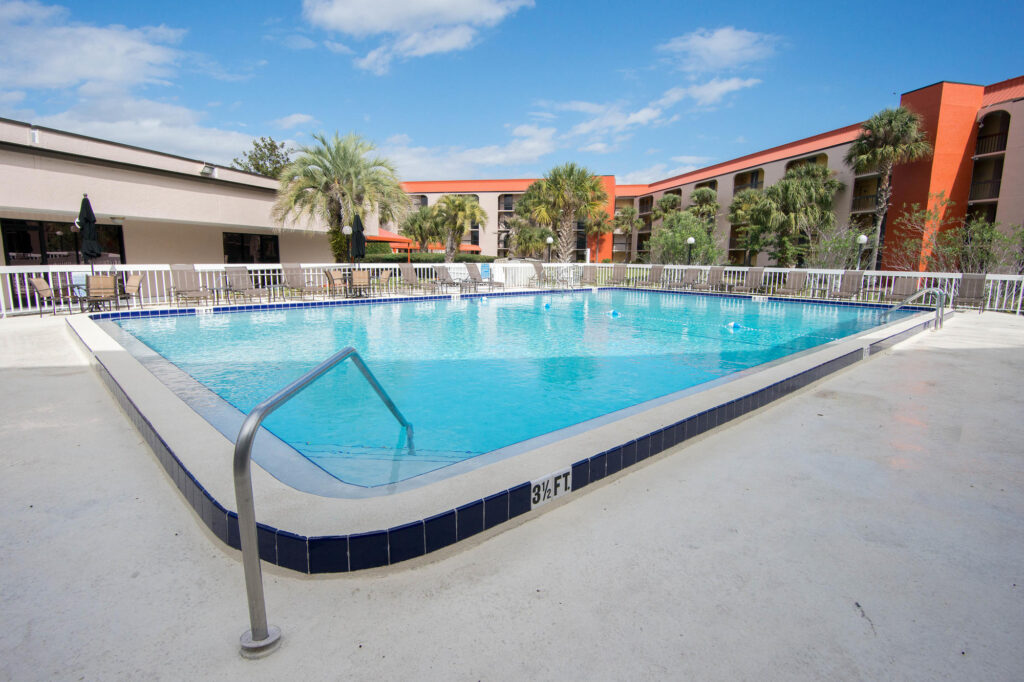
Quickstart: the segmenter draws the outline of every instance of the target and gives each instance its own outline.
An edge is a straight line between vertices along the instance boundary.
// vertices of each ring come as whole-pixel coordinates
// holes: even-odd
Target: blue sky
[[[884,107],[897,105],[900,93],[943,80],[987,84],[1024,74],[1024,51],[1018,42],[1024,7],[1020,2],[990,2],[980,11],[974,5],[917,2],[805,3],[556,2],[541,0],[335,0],[155,3],[115,0],[58,3],[0,1],[0,116],[225,164],[249,148],[252,137],[267,135],[295,146],[309,143],[312,132],[356,132],[373,141],[397,166],[402,180],[537,177],[556,164],[573,160],[623,183],[652,181],[863,120]]]

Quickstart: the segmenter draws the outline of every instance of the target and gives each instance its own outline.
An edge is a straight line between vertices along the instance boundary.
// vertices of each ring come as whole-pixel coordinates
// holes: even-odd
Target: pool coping
[[[922,313],[803,353],[789,360],[697,393],[654,406],[648,410],[434,484],[384,497],[354,499],[321,497],[290,488],[257,466],[252,468],[261,559],[303,573],[335,573],[385,566],[428,554],[527,514],[546,509],[531,502],[532,486],[558,472],[571,471],[570,487],[562,496],[570,499],[577,491],[739,417],[933,326],[933,315]],[[89,353],[101,378],[155,453],[161,465],[210,531],[228,546],[239,548],[237,517],[230,504],[234,497],[232,470],[233,444],[162,384],[86,315],[69,317],[68,324]],[[533,295],[549,291],[536,290],[475,295]],[[158,314],[196,314],[195,309],[144,312]],[[338,305],[374,303],[369,299]],[[94,316],[109,320],[109,313]]]

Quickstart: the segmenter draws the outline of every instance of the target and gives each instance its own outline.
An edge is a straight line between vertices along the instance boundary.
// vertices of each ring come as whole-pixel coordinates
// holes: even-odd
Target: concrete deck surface
[[[951,318],[944,331],[924,334],[708,436],[572,496],[566,504],[440,554],[386,569],[316,579],[264,566],[269,619],[285,632],[281,648],[264,660],[240,659],[237,638],[248,626],[240,556],[216,543],[197,520],[87,364],[60,318],[0,320],[0,466],[0,614],[0,679],[688,679],[1022,679],[1024,666],[1024,319],[992,313]]]

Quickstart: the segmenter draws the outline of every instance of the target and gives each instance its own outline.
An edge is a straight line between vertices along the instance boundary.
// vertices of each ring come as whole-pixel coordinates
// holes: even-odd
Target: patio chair
[[[531,263],[535,271],[535,275],[529,280],[533,285],[538,287],[553,286],[557,285],[555,272],[551,269],[544,268],[542,263],[535,261]]]
[[[336,297],[345,295],[348,287],[345,271],[334,268],[325,268],[323,271],[327,283],[326,294],[329,297]]]
[[[702,271],[698,268],[688,268],[682,272],[684,273],[682,279],[677,281],[668,283],[668,288],[673,289],[692,289],[697,282],[697,280]]]
[[[49,283],[45,278],[37,277],[28,279],[40,302],[40,318],[48,305],[55,316],[58,305],[62,306],[66,304],[70,314],[72,303],[79,302],[79,298],[72,289],[62,290],[59,286],[56,291],[52,289]]]
[[[86,278],[86,294],[85,301],[88,305],[90,310],[98,310],[102,308],[105,303],[109,309],[111,304],[119,307],[115,277],[114,275],[88,275]]]
[[[611,278],[609,282],[609,286],[621,286],[625,284],[627,275],[627,264],[613,264]]]
[[[390,283],[392,272],[389,268],[381,271],[376,280],[376,288],[378,292],[382,294],[386,293],[390,293]]]
[[[471,282],[467,281],[458,281],[453,278],[447,266],[439,265],[435,265],[434,268],[436,275],[436,287],[446,289],[449,287],[457,288],[461,291],[468,290],[474,288]]]
[[[762,289],[763,283],[764,267],[752,267],[747,271],[743,283],[734,286],[732,290],[735,293],[754,293]]]
[[[660,264],[656,264],[650,266],[643,277],[633,282],[632,286],[637,287],[656,287],[661,286],[664,272],[664,265]]]
[[[302,268],[296,263],[282,263],[282,274],[283,282],[282,293],[287,296],[303,298],[308,294],[315,298],[318,293],[325,293],[326,289],[323,287],[308,284],[306,275]]]
[[[350,289],[352,297],[365,297],[369,295],[370,289],[370,274],[369,270],[364,270],[360,269],[351,271],[351,285]]]
[[[917,291],[918,287],[919,278],[915,277],[893,277],[892,290],[884,295],[884,300],[888,302],[900,302]]]
[[[965,305],[974,306],[978,306],[979,310],[979,314],[984,311],[987,303],[987,298],[985,294],[986,280],[987,275],[983,273],[979,274],[969,273],[964,273],[961,277],[953,303],[953,309]]]
[[[185,264],[172,264],[170,268],[173,300],[178,303],[192,301],[198,303],[209,299],[209,291],[200,284],[199,277],[193,265]]]
[[[496,282],[491,278],[487,280],[483,279],[477,264],[473,263],[467,263],[465,264],[470,280],[478,287],[482,285],[486,285],[490,291],[497,287],[504,287],[504,282]]]
[[[723,288],[724,266],[713,266],[709,268],[707,280],[704,282],[695,282],[691,288],[702,291],[714,291]]]
[[[229,299],[244,298],[250,301],[254,300],[261,301],[262,294],[262,290],[254,286],[247,267],[243,265],[225,266],[225,294]]]
[[[126,300],[128,309],[131,309],[131,304],[132,298],[138,298],[138,303],[140,308],[144,307],[141,296],[141,289],[143,278],[143,274],[134,274],[128,276],[124,281],[123,290],[119,292],[118,296],[119,300]]]
[[[787,273],[785,283],[775,291],[775,295],[784,296],[798,296],[804,292],[807,287],[807,272],[803,270],[792,270]]]
[[[858,295],[863,290],[863,271],[860,270],[844,271],[841,278],[839,291],[829,292],[829,298],[850,299]]]

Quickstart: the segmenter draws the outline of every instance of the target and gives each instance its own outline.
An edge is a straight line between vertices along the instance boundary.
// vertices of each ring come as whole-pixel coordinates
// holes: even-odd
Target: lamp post
[[[551,263],[551,250],[553,242],[553,237],[549,236],[546,238],[547,250],[547,262]]]
[[[858,249],[857,266],[857,270],[861,270],[861,258],[864,247],[868,240],[867,236],[861,233],[857,238]]]
[[[690,265],[692,260],[692,249],[695,242],[695,238],[691,236],[687,238],[686,242],[687,244],[687,265]]]
[[[354,265],[354,259],[352,255],[352,247],[351,236],[353,229],[350,225],[346,225],[342,227],[342,232],[347,238],[348,250],[350,258],[350,262]]]

